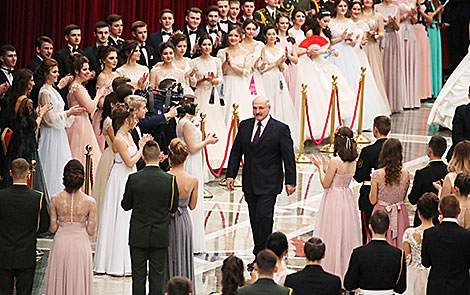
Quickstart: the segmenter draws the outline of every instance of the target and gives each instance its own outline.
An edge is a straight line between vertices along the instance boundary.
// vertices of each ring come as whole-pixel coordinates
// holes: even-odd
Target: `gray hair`
[[[265,102],[267,106],[271,106],[271,102],[270,101],[267,97],[262,95],[259,95],[255,97],[252,101],[252,106],[256,100],[261,99]]]

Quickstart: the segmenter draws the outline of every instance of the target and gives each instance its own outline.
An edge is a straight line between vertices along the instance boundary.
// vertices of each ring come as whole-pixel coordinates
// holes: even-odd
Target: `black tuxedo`
[[[452,66],[452,70],[455,69],[468,52],[469,38],[470,5],[469,0],[450,0],[443,11],[442,16],[442,22],[450,24],[449,30],[450,32],[450,47]],[[441,0],[442,4],[444,4],[445,0]]]
[[[325,272],[320,265],[306,265],[304,269],[296,273],[288,275],[285,280],[284,286],[289,287],[293,289],[296,295],[308,295],[312,294],[319,295],[338,295],[342,294],[341,281],[339,277],[335,275]]]
[[[157,56],[156,56],[154,48],[147,43],[146,45],[141,47],[141,56],[139,62],[138,60],[138,64],[148,67],[150,70],[157,62]],[[147,52],[148,59],[147,59],[142,51],[142,50],[146,50]]]
[[[361,212],[361,220],[363,244],[367,243],[368,232],[368,228],[369,220],[373,210],[374,206],[370,202],[369,198],[370,190],[370,185],[372,169],[377,169],[378,167],[379,156],[382,146],[386,139],[379,139],[374,143],[362,149],[358,160],[354,177],[355,180],[360,183],[363,182],[367,182],[367,184],[363,184],[360,189],[360,194],[358,203],[359,205],[359,209]]]
[[[221,34],[220,42],[219,42],[218,46],[214,46],[211,55],[213,56],[217,56],[218,51],[223,48],[225,43],[226,43],[226,33],[221,29],[220,24],[217,24],[217,32],[220,32]],[[207,26],[204,26],[203,31],[204,29],[204,33],[205,33],[212,37],[209,33]],[[229,20],[229,27],[231,26],[231,22]]]
[[[438,181],[445,178],[448,172],[446,164],[442,161],[431,161],[427,166],[421,169],[416,170],[415,174],[412,188],[408,198],[411,204],[416,205],[418,200],[424,193],[429,192],[433,192],[438,194],[438,190],[433,186],[432,182]],[[417,211],[416,210],[414,220],[414,227],[420,226],[421,222],[418,217]]]
[[[122,208],[127,211],[132,209],[132,214],[130,222],[129,237],[129,243],[131,255],[132,269],[133,278],[132,283],[133,294],[145,294],[145,284],[147,272],[147,261],[150,261],[149,266],[149,270],[150,294],[162,294],[167,266],[167,254],[169,243],[169,226],[170,218],[169,213],[174,213],[178,210],[179,196],[178,189],[175,176],[169,174],[163,171],[157,166],[148,166],[140,171],[130,174],[127,181],[124,194],[121,203]]]
[[[161,58],[160,49],[160,45],[163,41],[163,35],[162,31],[159,31],[149,35],[147,42],[147,44],[154,48],[155,56],[155,62],[158,62],[162,60]]]
[[[457,107],[455,111],[452,123],[452,145],[447,154],[447,161],[450,162],[455,146],[460,142],[464,140],[470,140],[470,104],[465,104],[467,105],[462,105]]]
[[[228,178],[236,178],[241,160],[243,155],[245,161],[242,174],[243,191],[249,208],[250,221],[254,239],[255,246],[253,252],[255,255],[264,248],[266,239],[272,232],[274,208],[277,196],[282,190],[283,178],[285,178],[285,184],[296,185],[296,167],[292,141],[289,126],[271,117],[268,121],[257,143],[252,144],[252,138],[255,122],[255,117],[241,121],[238,133],[232,147],[229,160],[226,176]],[[285,171],[285,176],[283,170],[283,164]]]
[[[424,231],[421,256],[423,266],[427,267],[431,267],[428,279],[427,290],[427,295],[434,295],[469,294],[470,288],[469,267],[470,269],[470,232],[460,226],[455,222],[447,221],[443,221],[442,223]]]
[[[348,269],[345,275],[344,282],[344,286],[346,290],[354,290],[360,288],[364,290],[393,290],[398,293],[403,293],[406,289],[406,261],[404,251],[390,245],[384,240],[372,240],[366,245],[354,249],[350,259]]]
[[[193,58],[194,56],[195,55],[191,56],[191,48],[193,47],[191,43],[189,31],[187,26],[179,30],[186,36],[187,40],[187,50],[184,56],[187,57]],[[196,41],[197,43],[198,38],[204,35],[205,33],[204,29],[198,28],[196,30]],[[196,53],[195,54],[196,56]]]
[[[96,93],[97,78],[101,71],[101,64],[98,58],[98,48],[96,44],[91,46],[84,49],[84,53],[85,55],[89,60],[90,71],[95,71],[95,75],[93,79],[87,82],[87,83],[86,87],[89,93],[92,98],[95,97]]]
[[[42,64],[43,60],[37,55],[36,54],[32,61],[28,64],[27,68],[33,72],[35,72],[38,67]]]
[[[0,293],[5,294],[12,294],[12,290],[14,278],[16,278],[16,294],[31,294],[36,261],[36,234],[45,232],[49,229],[50,219],[47,210],[47,204],[45,196],[40,192],[30,189],[25,185],[15,184],[5,189],[0,190],[0,283]]]
[[[67,62],[68,58],[72,52],[69,46],[67,45],[55,53],[54,58],[58,63],[59,73],[59,80],[63,77],[70,73],[71,73],[71,65]],[[83,55],[85,55],[84,51],[78,48],[77,52]]]

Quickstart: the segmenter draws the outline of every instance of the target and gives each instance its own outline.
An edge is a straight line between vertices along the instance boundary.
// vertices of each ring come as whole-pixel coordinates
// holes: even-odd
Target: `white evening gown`
[[[187,79],[186,77],[182,83],[183,91],[183,93],[186,95],[193,95],[195,94],[193,90],[190,85],[190,80],[194,78],[190,77],[187,77]],[[185,58],[184,57],[185,61],[186,62],[184,72],[185,73],[191,70],[191,59],[186,57]]]
[[[206,252],[204,222],[205,218],[203,194],[204,177],[204,171],[202,159],[202,150],[189,155],[185,164],[185,171],[198,178],[198,196],[196,206],[194,210],[190,211],[190,213],[193,229],[192,231],[193,235],[193,249],[194,253]],[[202,134],[199,128],[198,128],[187,119],[179,119],[176,129],[177,137],[184,141],[183,128],[185,124],[189,124],[193,126],[194,130],[194,142],[197,143],[201,142],[202,138]]]
[[[129,174],[136,172],[136,166],[129,168],[123,161],[119,153],[114,153],[114,163],[106,187],[101,214],[100,223],[97,239],[94,263],[94,271],[97,273],[105,273],[111,275],[122,276],[131,274],[131,265],[130,250],[128,244],[130,222],[132,211],[124,211],[121,206],[121,203],[125,189],[126,182]],[[131,157],[137,153],[137,147],[133,145],[128,147],[128,151]]]
[[[54,106],[48,113],[48,118],[44,117],[40,129],[41,136],[40,141],[39,156],[43,164],[42,168],[49,193],[51,196],[63,191],[64,187],[62,181],[64,167],[72,157],[68,139],[65,128],[71,126],[74,120],[74,116],[68,117],[64,109],[65,105],[64,101],[56,89],[51,85],[44,84],[39,91],[39,102],[41,105],[49,102]],[[49,94],[50,99],[46,98],[45,93]]]
[[[251,77],[247,62],[247,55],[240,55],[236,57],[232,57],[232,63],[244,69],[243,75],[238,75],[229,65],[224,76],[223,92],[226,106],[225,115],[226,126],[230,126],[233,110],[232,105],[235,103],[239,105],[238,110],[240,121],[249,118],[253,117],[252,110],[252,97],[250,93],[248,76]],[[222,65],[225,61],[225,50],[223,49],[218,51],[218,57],[221,61]]]
[[[258,59],[261,55],[261,52],[264,46],[264,44],[258,41],[258,45],[255,47],[254,51],[250,53],[246,56],[247,60],[247,64],[249,65],[250,71],[250,76],[246,77],[249,87],[251,97],[250,100],[250,108],[251,106],[251,101],[258,96],[265,96],[266,94],[265,89],[264,80],[260,71],[258,68],[251,70],[254,65]],[[252,89],[251,82],[254,82],[254,89]],[[260,66],[262,62],[260,59],[258,66]],[[243,47],[248,50],[250,49]]]
[[[271,113],[275,118],[288,125],[294,142],[294,148],[299,148],[299,137],[300,133],[299,119],[292,99],[289,92],[284,76],[278,67],[274,67],[270,70],[262,73],[263,82],[265,87],[266,96],[271,100]],[[284,49],[276,47],[276,54],[271,53],[266,47],[265,50],[265,63],[274,63],[285,54],[285,50]]]
[[[444,85],[433,105],[431,112],[428,118],[428,125],[439,125],[447,128],[452,129],[452,122],[456,108],[461,105],[469,103],[468,94],[470,83],[470,46],[469,48],[469,52],[462,60],[458,66],[453,72]]]
[[[210,81],[205,81],[196,87],[195,91],[195,95],[198,99],[198,104],[200,111],[206,113],[206,124],[205,126],[206,134],[215,133],[220,140],[216,144],[207,146],[207,150],[209,155],[209,160],[214,170],[220,168],[220,166],[224,156],[227,139],[228,129],[230,126],[226,126],[225,115],[227,105],[221,105],[218,87],[212,85]],[[192,66],[198,69],[195,75],[197,80],[207,77],[210,72],[214,73],[214,79],[218,81],[218,85],[223,84],[223,79],[220,60],[215,57],[210,57],[209,59],[205,59],[198,57],[192,61]],[[225,168],[228,163],[228,156],[224,166]],[[213,93],[212,100],[211,99],[211,93]]]
[[[360,64],[360,66],[366,68],[365,76],[364,93],[363,119],[362,128],[364,130],[372,130],[374,118],[380,115],[385,115],[389,116],[391,112],[390,106],[388,102],[388,98],[383,96],[378,87],[366,54],[362,48],[361,50],[361,42],[365,33],[370,30],[368,24],[361,20],[355,23],[355,31],[354,35],[359,37],[354,48],[353,49]],[[354,125],[352,129],[357,131],[359,119],[359,104]],[[351,119],[348,123],[350,127]],[[360,73],[357,78],[360,79]],[[356,87],[356,94],[358,89]]]

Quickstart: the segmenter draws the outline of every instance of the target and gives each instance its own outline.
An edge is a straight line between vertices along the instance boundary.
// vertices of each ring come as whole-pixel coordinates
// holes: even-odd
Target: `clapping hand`
[[[146,82],[149,75],[148,73],[144,73],[140,79],[138,80],[137,85],[138,89],[145,90],[146,86]]]
[[[102,87],[98,89],[96,93],[96,97],[99,98],[105,97],[112,92],[112,87],[111,85],[107,85],[107,86]]]
[[[312,155],[311,154],[310,158],[313,164],[317,167],[319,172],[321,171],[326,173],[326,170],[328,166],[328,160],[323,156],[320,157],[322,158],[317,158],[316,156]]]
[[[43,118],[45,114],[49,112],[53,107],[51,103],[48,103],[43,106],[39,105],[38,106],[36,110],[38,117]]]
[[[161,163],[167,159],[168,157],[168,155],[165,155],[162,151],[159,156],[159,163]]]
[[[7,91],[10,86],[11,85],[7,82],[4,82],[4,83],[0,85],[0,95],[1,95]]]
[[[148,141],[153,140],[153,137],[152,136],[148,134],[144,134],[141,139],[140,139],[138,144],[139,146],[139,150],[142,150],[144,146]]]
[[[439,192],[442,188],[443,180],[442,179],[434,182],[432,182],[432,183],[435,189],[436,188]]]
[[[94,78],[96,74],[97,73],[93,70],[91,71],[90,72],[88,76],[88,80],[90,80],[94,79]]]
[[[232,64],[231,57],[229,53],[229,52],[226,51],[225,54],[226,62],[230,67]]]
[[[206,141],[207,139],[208,144],[213,144],[217,143],[219,139],[216,135],[215,133],[209,133],[207,136]]]
[[[68,74],[61,79],[60,80],[57,86],[58,86],[59,89],[63,89],[65,87],[73,80],[73,76],[70,74]]]
[[[214,81],[215,77],[214,73],[213,72],[209,72],[207,76],[205,76],[205,78],[207,81],[212,83]]]
[[[68,111],[67,112],[68,116],[78,116],[84,113],[86,110],[85,108],[78,106],[80,105],[76,105],[71,107],[70,107]]]

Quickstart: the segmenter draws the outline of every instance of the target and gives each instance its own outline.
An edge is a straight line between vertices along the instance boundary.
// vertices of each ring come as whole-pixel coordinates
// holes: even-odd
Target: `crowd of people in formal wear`
[[[205,252],[203,186],[209,179],[203,152],[209,164],[218,165],[227,157],[230,130],[238,123],[231,115],[235,108],[241,122],[226,165],[227,188],[231,190],[243,162],[243,191],[248,207],[256,260],[247,265],[254,283],[244,288],[243,262],[233,255],[223,262],[222,294],[258,294],[259,290],[285,294],[310,294],[315,287],[324,294],[340,294],[343,290],[380,291],[419,294],[437,294],[469,293],[469,237],[461,228],[470,228],[468,195],[470,191],[470,130],[458,92],[469,86],[468,54],[442,89],[440,25],[452,23],[457,5],[454,0],[446,8],[437,0],[332,1],[266,0],[266,7],[256,10],[254,0],[217,0],[203,11],[195,6],[186,10],[184,28],[174,29],[174,13],[167,8],[160,12],[161,30],[149,35],[146,23],[137,19],[131,26],[133,40],[122,40],[123,20],[115,13],[96,23],[94,30],[95,44],[81,50],[81,27],[72,23],[64,28],[66,45],[55,53],[52,39],[46,35],[36,38],[36,55],[27,68],[16,70],[16,48],[11,45],[0,46],[0,125],[2,145],[0,159],[2,192],[0,202],[7,213],[0,217],[0,224],[14,224],[0,228],[0,254],[6,262],[0,266],[0,288],[11,293],[15,277],[17,294],[30,294],[34,272],[36,232],[54,233],[54,246],[48,259],[45,294],[92,294],[94,273],[118,276],[133,275],[133,294],[144,294],[146,276],[149,271],[150,294],[196,292],[193,255]],[[334,156],[329,160],[312,156],[325,192],[315,221],[314,237],[305,243],[306,269],[292,275],[284,263],[288,243],[284,233],[272,233],[275,198],[284,188],[289,196],[296,191],[296,171],[294,150],[300,146],[300,132],[314,140],[329,135],[332,82],[331,76],[336,76],[337,110],[342,125],[334,135]],[[416,173],[408,200],[417,207],[413,228],[409,224],[409,213],[404,205],[412,176],[403,166],[403,149],[400,140],[387,137],[391,129],[390,114],[420,107],[420,100],[438,97],[429,122],[446,127],[452,117],[455,134],[447,165],[441,160],[447,149],[446,139],[433,135],[427,147],[430,164]],[[372,131],[377,141],[359,151],[352,132],[359,126],[355,111],[361,88],[364,95],[363,127]],[[452,256],[454,245],[442,245],[437,241],[445,234],[463,250],[459,260]],[[24,230],[25,248],[14,250],[15,232]],[[361,184],[358,209],[350,185],[353,179]],[[300,117],[306,112],[309,130],[300,130]],[[302,110],[302,85],[306,85],[307,100]],[[205,112],[205,130],[201,130],[200,112]],[[30,177],[29,164],[35,160],[34,177]],[[93,259],[89,239],[97,243]],[[361,81],[361,69],[366,69],[366,79]],[[22,202],[12,200],[20,194]],[[85,155],[91,150],[91,162]]]

